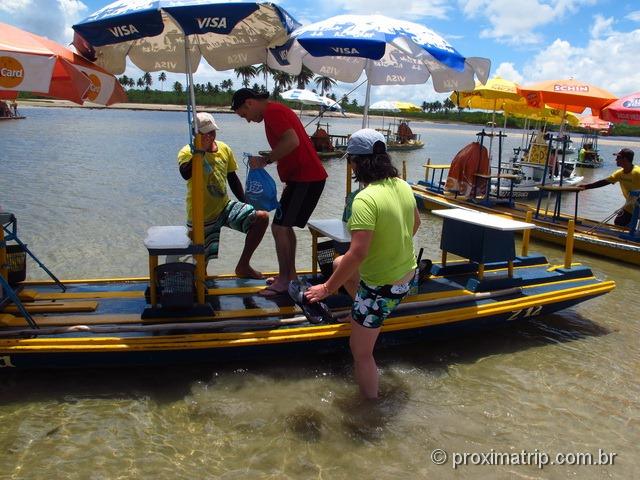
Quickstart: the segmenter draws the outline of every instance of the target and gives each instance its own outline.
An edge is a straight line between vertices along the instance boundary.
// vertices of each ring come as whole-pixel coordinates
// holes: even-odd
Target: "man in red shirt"
[[[302,124],[296,114],[289,108],[279,103],[268,100],[268,95],[248,88],[244,88],[235,92],[232,101],[231,108],[241,117],[250,122],[264,122],[267,139],[272,149],[270,155],[250,157],[250,168],[262,168],[271,163],[276,163],[280,180],[286,184],[280,200],[280,207],[277,211],[272,226],[279,266],[279,274],[261,294],[268,297],[286,293],[290,281],[297,279],[295,263],[296,239],[292,226],[304,228],[316,206],[325,185],[327,174]]]

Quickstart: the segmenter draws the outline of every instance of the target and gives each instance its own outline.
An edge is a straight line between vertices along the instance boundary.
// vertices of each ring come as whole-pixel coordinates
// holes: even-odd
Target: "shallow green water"
[[[615,279],[619,287],[612,293],[556,315],[508,328],[451,339],[385,348],[376,354],[382,373],[382,400],[378,405],[362,404],[355,394],[348,352],[328,357],[301,357],[175,368],[49,372],[28,374],[0,371],[0,478],[367,478],[567,478],[632,478],[640,472],[634,463],[640,438],[640,388],[638,382],[640,315],[636,293],[640,279],[638,268],[578,254],[575,258],[592,266],[598,277]],[[146,275],[147,259],[142,240],[149,225],[181,225],[185,187],[176,167],[175,152],[187,142],[184,113],[44,108],[23,108],[28,119],[0,124],[0,206],[18,215],[20,235],[60,278]],[[452,469],[453,453],[492,453],[543,452],[548,454],[604,451],[618,453],[613,466],[470,465]],[[445,162],[474,137],[477,128],[413,123],[427,144],[424,150],[393,155],[395,160],[407,160],[409,178],[419,178],[427,156],[437,163]],[[220,135],[239,155],[267,147],[262,125],[247,124],[232,115],[217,115]],[[315,216],[323,218],[338,216],[344,194],[344,160],[326,162],[330,178]],[[581,215],[602,219],[619,206],[620,196],[616,186],[581,194]],[[223,258],[210,264],[209,273],[232,271],[242,246],[243,236],[225,230],[222,242]],[[424,213],[417,243],[433,258],[438,259],[440,220]],[[266,237],[255,256],[255,267],[269,271],[276,267],[272,238]],[[607,163],[603,169],[584,172],[590,178],[599,178],[615,168],[610,155],[618,147],[609,144],[599,147]],[[298,268],[310,267],[308,233],[299,230]],[[359,119],[332,119],[332,133],[348,133],[359,128]],[[561,263],[562,250],[537,244],[534,249]],[[435,449],[443,449],[450,455],[445,465],[434,465],[430,455]],[[521,143],[518,132],[509,132],[505,153]],[[42,279],[43,273],[30,263],[29,276]]]

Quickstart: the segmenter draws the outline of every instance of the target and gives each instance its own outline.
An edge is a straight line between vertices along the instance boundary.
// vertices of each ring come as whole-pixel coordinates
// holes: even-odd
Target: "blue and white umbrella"
[[[230,3],[205,0],[120,0],[101,9],[73,27],[75,31],[74,45],[79,52],[88,58],[94,57],[97,64],[114,74],[122,74],[125,70],[127,57],[140,69],[147,72],[162,71],[185,73],[196,70],[202,56],[215,70],[224,70],[266,62],[266,49],[284,44],[293,30],[301,25],[280,7],[269,3],[245,2]]]
[[[419,24],[394,19],[379,15],[339,15],[326,20],[301,27],[293,32],[287,45],[271,50],[269,66],[293,74],[299,73],[304,65],[317,74],[330,77],[340,81],[353,83],[365,72],[368,81],[363,126],[366,121],[371,85],[398,85],[421,84],[431,78],[436,92],[447,92],[457,90],[472,90],[475,86],[475,77],[484,84],[489,76],[490,60],[478,57],[464,57],[441,37],[431,30]]]
[[[281,97],[286,100],[299,102],[305,105],[323,105],[324,103],[323,98],[315,92],[309,90],[303,89],[291,89],[281,93]]]
[[[322,96],[312,91],[304,89],[291,89],[281,93],[281,97],[286,100],[299,102],[305,105],[313,105],[322,106],[329,110],[339,111],[343,110],[341,106],[337,101],[325,96]]]

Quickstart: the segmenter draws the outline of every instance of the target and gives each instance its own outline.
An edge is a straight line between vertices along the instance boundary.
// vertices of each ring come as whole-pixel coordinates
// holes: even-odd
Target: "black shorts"
[[[325,180],[314,182],[288,182],[283,190],[280,202],[280,207],[277,211],[273,223],[278,225],[291,227],[296,226],[301,228],[305,227],[318,202],[324,188]]]

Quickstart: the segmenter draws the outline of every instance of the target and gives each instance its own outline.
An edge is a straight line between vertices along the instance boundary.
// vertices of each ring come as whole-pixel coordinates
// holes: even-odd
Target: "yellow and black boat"
[[[599,221],[577,216],[577,198],[573,215],[562,213],[558,206],[558,197],[563,193],[578,195],[580,188],[575,186],[537,186],[550,194],[554,193],[558,195],[554,201],[543,206],[541,201],[535,206],[502,198],[498,200],[489,197],[489,193],[481,197],[457,195],[457,192],[445,191],[445,185],[442,179],[443,173],[449,169],[449,165],[437,165],[428,163],[424,166],[428,172],[424,179],[411,185],[419,208],[426,211],[447,208],[464,208],[503,216],[515,220],[533,222],[536,227],[531,233],[532,237],[547,242],[563,246],[567,240],[569,220],[573,220],[575,225],[574,244],[576,250],[640,266],[640,231],[639,227],[640,211],[640,191],[630,192],[635,199],[636,207],[629,227],[622,227],[606,223],[613,215],[604,221]]]
[[[190,363],[195,362],[227,362],[239,357],[275,355],[348,348],[349,324],[342,321],[351,304],[350,298],[343,294],[333,295],[326,301],[332,315],[319,323],[312,323],[288,296],[265,298],[257,294],[265,287],[264,281],[240,279],[226,275],[197,279],[200,272],[191,264],[170,263],[158,266],[157,256],[187,250],[198,256],[198,247],[149,248],[150,278],[136,278],[60,281],[51,274],[52,281],[24,281],[13,265],[23,263],[18,257],[31,253],[27,248],[7,249],[12,240],[23,245],[10,225],[15,218],[5,213],[0,238],[0,286],[0,368],[17,369]],[[569,244],[564,265],[550,265],[544,257],[528,253],[528,240],[526,232],[521,255],[516,255],[513,235],[518,229],[529,231],[530,225],[483,214],[470,215],[461,209],[444,216],[441,246],[443,250],[442,261],[432,266],[428,277],[398,308],[383,326],[380,341],[388,343],[452,335],[468,330],[490,328],[546,315],[609,292],[615,287],[614,282],[598,280],[587,266],[572,263]],[[300,276],[313,283],[323,280],[322,272],[308,272]],[[313,238],[332,235],[317,225]],[[457,254],[458,260],[448,261],[447,254]]]

